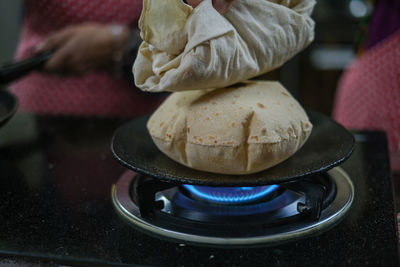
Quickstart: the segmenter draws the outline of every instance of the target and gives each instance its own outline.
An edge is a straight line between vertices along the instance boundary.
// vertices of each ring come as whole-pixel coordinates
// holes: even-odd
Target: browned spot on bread
[[[212,136],[207,137],[211,140],[216,139],[214,138],[216,137]]]
[[[177,117],[177,116],[176,113],[172,118],[174,121]]]
[[[263,135],[266,135],[267,133],[267,129],[265,128],[264,127],[261,131],[262,136]]]
[[[197,136],[193,136],[194,139],[197,139]]]
[[[210,117],[206,117],[206,120],[210,120],[211,118]]]
[[[214,105],[218,103],[215,101],[213,101],[212,104],[214,104]]]
[[[283,95],[288,96],[290,95],[285,92],[281,92]]]
[[[190,133],[190,128],[188,126],[187,131],[187,133]]]
[[[215,115],[218,116],[221,114],[217,112]]]
[[[236,126],[235,122],[232,122],[231,126],[232,124],[232,127],[234,127]]]
[[[263,109],[265,109],[265,106],[261,103],[257,103],[257,106]]]
[[[164,124],[164,122],[161,122],[160,125],[161,128]]]
[[[217,144],[218,143],[217,140],[214,140],[214,143]]]
[[[208,108],[207,107],[203,107],[203,110],[207,110]]]
[[[170,134],[166,134],[167,137],[171,139],[172,137],[172,135]]]
[[[232,101],[232,104],[236,104],[236,101]]]
[[[250,136],[250,139],[258,141],[259,140],[258,136]]]
[[[199,142],[203,142],[203,139],[201,138],[199,138]]]
[[[228,141],[228,142],[225,143],[227,144],[234,144],[236,142],[232,141]]]

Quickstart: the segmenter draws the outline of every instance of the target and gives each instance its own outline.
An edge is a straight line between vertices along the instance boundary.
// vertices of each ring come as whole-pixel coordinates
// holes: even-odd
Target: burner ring
[[[212,233],[202,230],[195,230],[205,222],[201,222],[198,226],[195,222],[189,222],[189,225],[182,225],[182,221],[173,223],[165,221],[161,213],[152,218],[142,218],[137,205],[132,200],[130,196],[130,186],[135,177],[129,176],[122,176],[112,188],[112,195],[113,203],[118,212],[133,225],[137,229],[149,234],[179,242],[192,243],[207,246],[256,246],[282,243],[325,231],[338,224],[350,208],[354,198],[354,187],[350,178],[342,168],[337,167],[328,171],[328,175],[333,179],[337,186],[337,193],[332,203],[321,212],[321,218],[317,221],[304,220],[288,224],[276,226],[252,232],[247,230],[243,232],[237,231],[239,227],[233,224],[224,225],[225,231],[221,232]]]
[[[263,200],[274,193],[279,187],[278,185],[259,186],[253,187],[216,187],[200,186],[184,184],[180,187],[184,193],[190,197],[197,200],[202,201],[213,203],[236,205],[245,204]]]

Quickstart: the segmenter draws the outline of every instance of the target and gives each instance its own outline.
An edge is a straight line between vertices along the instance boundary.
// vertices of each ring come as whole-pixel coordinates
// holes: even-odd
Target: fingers
[[[76,55],[74,52],[74,46],[67,46],[69,45],[63,47],[54,54],[45,65],[43,68],[44,71],[55,74],[60,75],[71,75],[78,76],[83,75],[91,71],[97,67],[96,64],[98,63],[94,60],[93,62],[89,61],[80,54]]]
[[[64,29],[53,34],[47,39],[36,47],[36,51],[37,53],[41,53],[47,51],[54,51],[56,50],[66,42],[74,32],[74,28],[72,27],[68,27]]]
[[[83,57],[82,53],[78,53],[79,46],[75,40],[67,40],[60,48],[56,50],[52,57],[47,61],[43,68],[44,71],[60,75],[82,75],[86,73],[91,70],[91,66],[89,64],[85,64],[85,62],[88,63]]]
[[[70,55],[69,53],[69,49],[65,46],[55,51],[55,52],[52,56],[46,63],[43,67],[43,70],[47,72],[54,73],[59,73],[57,74],[65,73],[66,69],[66,62],[68,59]]]
[[[112,60],[113,53],[115,49],[115,42],[108,26],[102,25],[89,24],[85,25],[79,25],[71,29],[67,29],[56,34],[49,38],[42,49],[48,49],[53,50],[53,55],[46,63],[43,68],[43,71],[63,75],[81,75],[93,70],[98,69],[109,64]],[[126,37],[121,39],[121,43],[128,39],[129,35],[129,31],[127,28]]]
[[[213,0],[213,5],[214,7],[219,13],[224,14],[226,13],[232,4],[234,0]]]
[[[203,0],[187,0],[187,3],[194,8],[200,4]]]
[[[212,0],[213,5],[216,10],[220,13],[223,14],[227,12],[229,8],[232,4],[234,0]],[[198,6],[203,0],[187,0],[187,3],[193,7],[194,8]]]

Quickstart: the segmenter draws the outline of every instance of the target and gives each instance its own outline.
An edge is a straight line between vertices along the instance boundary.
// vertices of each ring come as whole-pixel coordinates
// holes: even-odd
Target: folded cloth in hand
[[[144,91],[158,92],[163,91],[177,91],[225,87],[262,74],[280,66],[310,43],[314,36],[314,22],[310,17],[315,1],[311,0],[235,0],[227,12],[223,15],[219,13],[213,8],[211,0],[205,0],[193,9],[179,0],[144,0],[144,7],[140,21],[140,27],[144,41],[141,45],[133,69],[136,85]]]

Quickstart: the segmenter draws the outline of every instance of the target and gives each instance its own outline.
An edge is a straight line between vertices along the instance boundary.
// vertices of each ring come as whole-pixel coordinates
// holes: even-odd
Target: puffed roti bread
[[[240,175],[258,172],[271,167],[283,161],[293,155],[305,142],[311,133],[312,127],[307,115],[301,106],[279,82],[263,81],[247,81],[231,87],[212,90],[203,90],[176,92],[170,95],[165,101],[152,115],[147,123],[147,127],[154,142],[159,149],[173,160],[194,169],[215,173]]]

